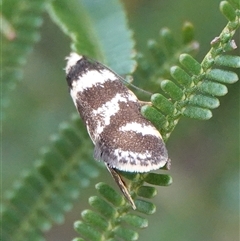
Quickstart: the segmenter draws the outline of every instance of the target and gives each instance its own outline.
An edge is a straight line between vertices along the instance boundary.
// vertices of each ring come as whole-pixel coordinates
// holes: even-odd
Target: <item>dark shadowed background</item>
[[[162,187],[158,188],[158,195],[153,201],[157,206],[157,213],[148,217],[149,227],[145,230],[139,232],[141,241],[149,240],[154,241],[188,241],[192,240],[197,241],[209,240],[214,241],[222,241],[239,240],[239,93],[239,82],[229,87],[229,93],[220,99],[221,104],[219,108],[213,111],[213,118],[208,121],[199,121],[182,118],[169,140],[167,145],[172,163],[170,174],[173,178],[173,184],[166,188]],[[24,78],[11,94],[11,104],[7,111],[7,120],[3,126],[3,165],[2,170],[3,190],[9,189],[22,170],[32,166],[34,161],[38,159],[40,148],[48,144],[50,135],[57,132],[59,123],[69,119],[70,114],[76,111],[68,92],[64,71],[65,63],[64,57],[70,53],[70,41],[51,21],[47,15],[41,30],[42,37],[29,57],[25,70]],[[227,21],[219,10],[219,0],[212,0],[193,1],[189,0],[168,1],[157,0],[124,0],[130,26],[134,33],[137,51],[146,52],[146,41],[151,38],[158,38],[158,33],[161,27],[169,27],[174,33],[177,39],[181,32],[181,28],[184,21],[189,21],[194,24],[196,32],[196,39],[200,44],[200,51],[196,57],[200,62],[210,48],[210,41],[220,34]],[[73,229],[73,221],[79,218],[82,210],[88,207],[87,198],[95,193],[94,184],[77,200],[73,211],[66,216],[67,221],[64,225],[56,226],[46,235],[48,241],[61,241],[70,240],[77,235]],[[96,182],[104,181],[117,188],[109,174],[105,170]],[[239,38],[236,34],[235,41],[239,45]]]

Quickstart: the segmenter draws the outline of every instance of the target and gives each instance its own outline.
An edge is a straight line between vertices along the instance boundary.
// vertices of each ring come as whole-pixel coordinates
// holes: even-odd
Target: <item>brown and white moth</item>
[[[125,196],[130,202],[133,208],[136,208],[134,203],[121,177],[116,170],[141,173],[159,169],[165,165],[168,161],[168,154],[164,143],[160,134],[154,126],[146,119],[140,113],[141,104],[137,98],[123,83],[120,77],[103,65],[98,62],[89,59],[76,53],[71,53],[67,60],[68,60],[66,68],[67,81],[73,101],[79,113],[85,124],[90,137],[95,145],[94,152],[94,159],[104,161],[104,162]]]

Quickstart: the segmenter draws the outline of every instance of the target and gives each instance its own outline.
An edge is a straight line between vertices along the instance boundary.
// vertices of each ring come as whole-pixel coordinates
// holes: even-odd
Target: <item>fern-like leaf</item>
[[[171,77],[169,70],[171,66],[177,63],[179,58],[180,54],[185,53],[193,54],[197,52],[199,48],[198,42],[194,40],[194,29],[192,23],[186,22],[182,29],[182,44],[175,41],[174,37],[171,31],[167,28],[163,28],[160,32],[160,41],[152,40],[148,40],[148,48],[152,58],[149,60],[144,56],[140,53],[137,54],[138,67],[134,74],[134,79],[137,79],[140,83],[142,88],[146,88],[150,91],[153,91],[159,88],[159,84],[164,78],[166,79]],[[172,45],[169,44],[171,41]],[[151,84],[150,86],[149,81]]]
[[[122,195],[121,195],[105,183],[99,183],[95,186],[100,196],[93,196],[89,198],[89,204],[95,210],[84,210],[81,215],[83,219],[76,221],[74,226],[76,231],[84,238],[88,240],[93,240],[100,241],[113,239],[114,240],[119,238],[125,240],[137,240],[139,236],[136,228],[140,229],[148,227],[148,222],[146,218],[142,216],[152,214],[156,211],[156,206],[147,200],[155,196],[156,194],[156,189],[152,186],[143,185],[144,182],[154,185],[166,186],[171,184],[172,180],[169,175],[149,173],[144,175],[136,174],[130,174],[122,172],[122,174],[132,180],[129,188],[135,190],[135,202],[138,212],[142,214],[142,215],[137,214],[130,212],[131,208]]]
[[[172,58],[168,58],[168,63],[161,63],[159,66],[161,70],[154,71],[148,74],[150,79],[155,79],[159,72],[170,79],[161,79],[160,84],[163,94],[159,93],[152,95],[151,100],[153,106],[144,106],[142,109],[142,114],[153,122],[159,130],[162,130],[163,136],[167,139],[175,127],[180,117],[184,116],[201,120],[209,120],[212,116],[212,109],[217,108],[220,104],[218,97],[225,95],[228,91],[226,84],[232,84],[239,80],[236,73],[229,70],[219,69],[223,67],[240,68],[240,57],[236,56],[226,55],[225,53],[236,48],[235,42],[232,38],[236,30],[240,26],[239,17],[239,10],[236,5],[224,1],[220,3],[220,9],[226,17],[230,21],[219,36],[215,38],[211,43],[212,47],[201,63],[196,60],[189,54],[178,51],[180,66],[175,65],[170,67],[170,77],[165,70],[165,64],[169,66],[172,62]],[[189,24],[188,28],[182,33],[187,35],[184,39],[190,39],[189,46],[196,46],[196,42],[193,44],[192,38],[187,37],[189,31]],[[164,29],[162,36],[163,40],[167,37]],[[170,51],[168,50],[169,56],[172,56]],[[169,49],[168,45],[163,48]],[[161,41],[164,43],[168,41]]]
[[[98,177],[98,162],[93,162],[90,164],[87,160],[91,159],[92,153],[89,149],[90,140],[88,140],[86,131],[83,131],[84,128],[77,115],[75,115],[69,124],[65,123],[60,126],[59,134],[52,137],[50,147],[43,149],[41,157],[35,164],[35,169],[24,173],[22,178],[16,182],[14,189],[8,192],[2,216],[1,224],[2,230],[2,240],[42,240],[42,231],[48,230],[54,223],[63,223],[65,212],[70,210],[73,204],[73,201],[81,195],[81,190],[89,186],[90,179]],[[79,145],[81,145],[81,149],[79,151]]]
[[[9,102],[8,95],[9,91],[14,89],[18,81],[22,79],[23,73],[23,66],[25,65],[27,56],[32,49],[35,42],[39,40],[39,28],[42,23],[42,14],[45,5],[45,1],[41,0],[32,1],[30,0],[16,1],[18,0],[5,0],[1,1],[2,17],[1,15],[2,22],[1,20],[2,25],[1,25],[3,34],[1,46],[2,50],[1,51],[2,56],[1,60],[2,74],[1,73],[2,92],[3,94],[1,102],[3,109],[7,107]]]

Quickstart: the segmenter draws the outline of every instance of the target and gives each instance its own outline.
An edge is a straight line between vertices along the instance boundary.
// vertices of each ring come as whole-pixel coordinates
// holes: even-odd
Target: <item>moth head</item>
[[[66,56],[67,64],[65,69],[67,76],[69,72],[70,72],[71,68],[77,64],[77,62],[83,58],[83,56],[79,55],[76,53],[72,52],[67,58]]]

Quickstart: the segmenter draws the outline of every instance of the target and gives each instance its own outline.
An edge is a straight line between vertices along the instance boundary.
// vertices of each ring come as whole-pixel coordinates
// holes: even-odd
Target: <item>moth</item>
[[[72,53],[67,58],[66,73],[66,77],[72,99],[81,117],[85,124],[90,137],[95,146],[94,149],[94,159],[103,161],[117,183],[124,195],[129,201],[135,210],[136,207],[121,176],[118,174],[117,170],[131,172],[143,173],[158,169],[164,166],[168,161],[168,153],[162,138],[160,134],[150,121],[144,118],[140,112],[141,104],[137,98],[123,83],[122,79],[110,69],[98,62],[87,58],[76,53]]]

